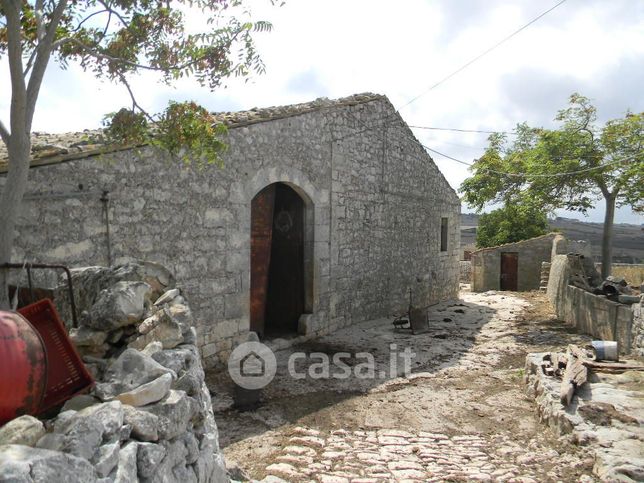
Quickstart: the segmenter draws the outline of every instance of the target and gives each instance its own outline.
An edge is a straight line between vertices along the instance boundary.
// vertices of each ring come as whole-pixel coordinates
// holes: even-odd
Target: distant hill
[[[629,224],[615,224],[613,240],[613,261],[627,263],[644,263],[644,226]],[[587,222],[563,217],[558,217],[550,222],[551,229],[559,231],[569,239],[578,240],[585,240],[591,243],[593,256],[597,262],[601,260],[601,245],[603,224]],[[461,239],[462,244],[473,243],[475,236],[474,227],[478,226],[479,215],[471,213],[463,213],[461,217],[462,234]]]

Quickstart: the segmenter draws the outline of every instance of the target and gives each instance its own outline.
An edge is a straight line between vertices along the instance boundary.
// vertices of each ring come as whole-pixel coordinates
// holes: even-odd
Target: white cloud
[[[458,0],[387,2],[380,0],[327,0],[323,2],[289,0],[283,8],[270,8],[267,3],[252,2],[255,17],[272,20],[275,30],[258,36],[258,45],[267,66],[267,74],[248,83],[232,80],[228,88],[212,93],[199,88],[195,81],[182,81],[173,89],[154,83],[153,76],[146,75],[132,81],[141,103],[152,110],[162,107],[169,98],[195,99],[214,110],[230,110],[307,101],[322,96],[334,98],[368,90],[386,94],[397,108],[531,19],[556,2],[492,0],[484,1]],[[403,117],[412,125],[483,129],[510,129],[519,121],[548,126],[573,90],[594,98],[604,119],[621,115],[628,108],[644,111],[640,80],[644,79],[644,3],[630,0],[568,1],[479,61],[401,110]],[[103,115],[130,103],[123,87],[101,83],[74,67],[65,72],[50,70],[41,96],[34,129],[49,131],[79,130],[98,126]],[[423,143],[457,158],[470,162],[482,153],[486,135],[417,130],[416,134]],[[467,176],[467,167],[433,156],[454,188]],[[0,118],[7,120],[9,100],[7,65],[0,62]],[[643,222],[642,218],[621,209],[617,221]],[[591,218],[600,222],[602,209]],[[198,23],[202,20],[197,14],[190,21]]]

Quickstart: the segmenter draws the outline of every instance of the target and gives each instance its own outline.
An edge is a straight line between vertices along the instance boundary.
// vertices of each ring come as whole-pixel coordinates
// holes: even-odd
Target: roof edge
[[[562,235],[562,233],[558,232],[549,232],[549,233],[535,237],[515,242],[512,242],[491,247],[487,247],[476,250],[470,253],[472,255],[486,251],[490,251],[509,246],[532,241],[551,236]]]
[[[366,92],[336,99],[318,98],[310,102],[280,106],[261,108],[253,108],[246,111],[224,112],[217,112],[213,113],[216,122],[223,123],[230,129],[246,127],[257,124],[299,116],[327,109],[339,109],[379,101],[389,101],[385,95]],[[75,146],[71,143],[67,146],[57,146],[59,140],[45,140],[45,146],[40,155],[32,152],[30,168],[55,164],[67,161],[83,159],[103,154],[107,154],[126,150],[146,145],[125,145],[96,144],[88,146]],[[49,137],[56,138],[70,137],[72,142],[75,135],[80,138],[85,137],[93,131],[83,131],[85,132],[53,134]],[[0,174],[8,173],[8,157],[3,157],[0,149]],[[47,148],[54,148],[54,153],[46,153]],[[38,145],[35,141],[32,148]],[[50,136],[42,132],[45,137]]]

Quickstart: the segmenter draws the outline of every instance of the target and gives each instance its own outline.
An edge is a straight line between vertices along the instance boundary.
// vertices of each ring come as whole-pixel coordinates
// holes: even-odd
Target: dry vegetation
[[[614,265],[612,268],[612,275],[622,277],[631,285],[638,286],[644,282],[644,264],[640,264],[638,265]]]

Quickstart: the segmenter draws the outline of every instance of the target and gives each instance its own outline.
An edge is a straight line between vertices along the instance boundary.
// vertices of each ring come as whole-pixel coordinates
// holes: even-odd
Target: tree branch
[[[84,50],[88,55],[96,58],[110,61],[145,70],[157,72],[165,72],[180,71],[200,62],[203,59],[199,58],[195,59],[180,65],[165,67],[159,67],[142,64],[118,57],[115,57],[101,52],[91,47],[86,45],[74,38],[66,37],[55,42],[52,48],[54,49],[59,47],[65,43],[72,43]]]
[[[37,38],[39,42],[44,38],[45,32],[43,21],[43,16],[44,0],[37,0],[35,6],[34,13],[36,21],[37,29]]]
[[[23,75],[22,54],[23,55],[20,14],[20,1],[12,0],[1,0],[7,23],[7,31],[8,57],[11,85],[10,125],[12,133],[23,132],[25,124],[25,116],[26,94],[25,80]]]
[[[39,41],[36,48],[37,52],[27,89],[27,105],[25,122],[28,133],[31,129],[31,125],[36,103],[42,82],[51,54],[57,28],[67,5],[68,0],[60,0],[53,12],[50,21],[43,39]]]
[[[609,199],[608,198],[611,194],[609,190],[607,185],[603,179],[596,179],[596,183],[597,185],[600,189],[605,199]]]
[[[107,2],[100,0],[99,0],[98,4],[99,3],[108,11],[119,19],[123,26],[127,26],[129,23],[126,18],[123,17],[122,14],[113,9]]]
[[[74,32],[78,32],[81,28],[84,23],[93,17],[101,14],[110,12],[110,11],[106,9],[101,9],[103,10],[96,11],[90,14],[86,17],[80,21],[74,30]]]
[[[36,49],[33,49],[27,62],[23,72],[23,76],[27,76],[32,67],[34,59],[35,59],[36,55]]]
[[[113,13],[110,11],[109,11],[107,20],[105,26],[101,35],[101,40],[105,39],[111,23]]]
[[[89,55],[97,58],[106,60],[146,70],[157,71],[176,70],[182,67],[171,68],[165,69],[157,67],[136,63],[123,58],[115,57],[103,53],[91,47],[84,44],[75,38],[69,37],[65,37],[53,43],[52,49],[55,49],[66,43],[73,43],[85,51]]]
[[[44,0],[37,0],[34,9],[34,14],[36,21],[37,33],[36,38],[36,42],[38,42],[44,38],[45,32],[43,21]],[[31,53],[25,67],[23,71],[23,75],[25,78],[31,69],[36,56],[37,50],[35,47],[31,52]]]
[[[156,120],[144,109],[137,102],[132,89],[127,80],[123,74],[119,73],[119,78],[126,88],[129,94],[132,101],[133,112],[135,108],[140,110],[144,115],[149,120],[153,123],[156,123]]]

